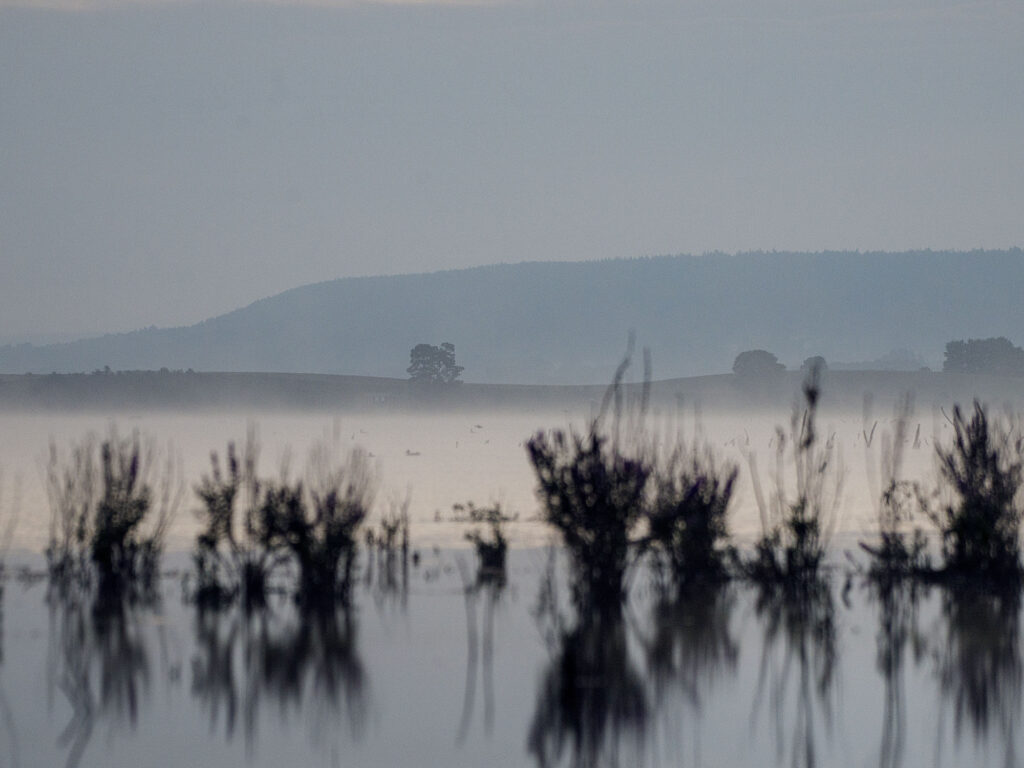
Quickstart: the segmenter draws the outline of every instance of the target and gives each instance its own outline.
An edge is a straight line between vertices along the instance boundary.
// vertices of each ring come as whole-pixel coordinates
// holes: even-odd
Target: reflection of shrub
[[[180,498],[180,484],[176,482],[175,466],[169,456],[165,467],[158,467],[156,450],[152,443],[143,444],[138,433],[122,440],[112,428],[108,437],[99,444],[91,436],[72,448],[70,458],[63,458],[52,443],[46,477],[51,513],[50,537],[46,552],[51,581],[65,587],[75,583],[87,587],[95,575],[100,593],[109,594],[138,589],[145,591],[152,587],[156,579],[166,531]]]
[[[726,544],[728,540],[727,513],[738,471],[734,465],[718,471],[711,449],[694,444],[689,450],[679,445],[653,474],[654,486],[647,515],[650,542],[659,568],[670,573],[678,589],[695,580],[719,579],[726,576]]]
[[[630,654],[628,625],[616,604],[580,616],[576,624],[557,633],[551,657],[542,674],[536,703],[527,738],[527,749],[540,766],[568,764],[574,766],[634,765],[641,764],[650,709],[643,681]],[[633,748],[627,752],[621,745],[626,737]]]
[[[954,439],[951,447],[937,447],[940,477],[953,495],[953,500],[932,510],[926,501],[926,512],[940,530],[942,537],[942,551],[946,570],[955,573],[997,578],[1006,577],[1018,578],[1021,573],[1019,534],[1021,517],[1018,495],[1024,480],[1024,438],[1009,427],[992,423],[982,405],[975,401],[973,413],[969,419],[957,405],[953,417]]]
[[[794,408],[789,437],[779,428],[776,435],[777,444],[775,492],[767,502],[761,492],[753,455],[750,456],[751,473],[761,518],[763,534],[757,544],[754,558],[747,563],[748,575],[758,580],[781,581],[812,576],[817,573],[823,560],[834,525],[841,497],[843,474],[832,440],[820,443],[816,423],[816,413],[820,393],[818,369],[814,369],[805,381],[803,388],[805,409]],[[785,492],[784,469],[788,447],[797,478],[795,498],[790,499]]]

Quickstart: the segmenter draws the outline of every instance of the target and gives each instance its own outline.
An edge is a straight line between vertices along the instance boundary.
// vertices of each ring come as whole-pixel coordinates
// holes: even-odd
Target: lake
[[[552,533],[538,521],[534,482],[522,443],[537,429],[579,424],[584,411],[479,413],[117,413],[117,429],[151,436],[177,460],[187,492],[171,530],[158,603],[97,612],[88,601],[60,599],[37,577],[50,523],[42,472],[50,440],[62,451],[91,431],[105,434],[111,415],[3,413],[4,511],[18,511],[8,570],[29,569],[4,585],[0,677],[0,764],[18,766],[545,765],[1007,765],[1017,759],[1022,675],[1019,598],[939,589],[878,591],[857,572],[856,543],[871,530],[881,444],[892,419],[865,420],[857,413],[824,413],[822,423],[842,454],[846,477],[827,578],[798,595],[762,591],[741,582],[669,602],[644,566],[632,571],[628,602],[599,616],[576,616],[566,597],[564,557],[547,548]],[[209,453],[244,437],[254,423],[262,446],[262,469],[272,475],[286,461],[298,475],[314,442],[332,445],[340,456],[357,443],[373,455],[379,480],[377,515],[409,496],[415,562],[363,552],[352,609],[324,615],[299,611],[287,597],[275,597],[269,609],[247,615],[238,608],[203,612],[183,599],[181,581],[198,526],[191,487],[209,467]],[[755,453],[764,489],[771,490],[777,424],[788,424],[788,413],[704,413],[699,420],[703,438],[743,469],[731,524],[741,544],[759,532],[759,514],[749,476],[749,454]],[[481,581],[453,503],[500,504],[517,518],[506,525],[513,547],[505,581]],[[931,413],[906,455],[906,476],[927,480],[933,472],[932,444],[948,427]],[[693,433],[693,415],[676,413],[651,428],[660,434]]]

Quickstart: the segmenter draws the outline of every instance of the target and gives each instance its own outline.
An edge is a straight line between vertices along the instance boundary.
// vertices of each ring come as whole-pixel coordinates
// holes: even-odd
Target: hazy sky
[[[195,322],[295,285],[343,276],[432,270],[506,261],[601,258],[702,251],[1009,247],[1024,241],[1024,3],[721,0],[449,3],[133,2],[73,0],[18,4],[0,0],[0,340]]]

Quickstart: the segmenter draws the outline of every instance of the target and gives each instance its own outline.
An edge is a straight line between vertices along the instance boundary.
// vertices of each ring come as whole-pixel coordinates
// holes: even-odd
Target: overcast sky
[[[344,276],[434,270],[506,261],[603,258],[705,251],[1009,247],[1024,241],[1024,4],[882,1],[658,0],[459,3],[132,2],[76,0],[16,4],[0,0],[0,340],[193,323],[296,285]]]

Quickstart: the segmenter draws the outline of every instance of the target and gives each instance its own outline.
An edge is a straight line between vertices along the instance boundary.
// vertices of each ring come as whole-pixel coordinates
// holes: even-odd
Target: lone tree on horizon
[[[410,366],[406,369],[412,382],[449,384],[457,383],[464,368],[456,364],[455,355],[455,346],[449,342],[444,342],[439,347],[424,343],[417,344],[410,352]]]
[[[742,378],[754,379],[777,374],[785,370],[785,366],[779,362],[774,354],[762,349],[743,351],[736,357],[732,369],[734,374]]]

